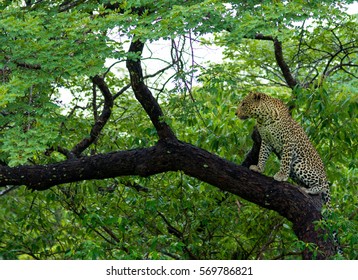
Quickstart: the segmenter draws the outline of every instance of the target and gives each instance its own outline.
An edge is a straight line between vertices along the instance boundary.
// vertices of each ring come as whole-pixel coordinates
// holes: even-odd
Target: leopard
[[[329,211],[332,212],[329,182],[325,170],[323,162],[317,151],[309,139],[303,128],[291,117],[289,109],[281,100],[260,92],[250,92],[239,104],[236,111],[236,116],[240,119],[244,120],[250,118],[256,119],[256,126],[261,137],[261,142],[258,161],[257,165],[252,165],[248,168],[254,172],[263,173],[269,156],[273,151],[280,159],[280,166],[279,171],[272,177],[277,181],[287,181],[289,177],[298,184],[305,193],[312,195],[317,195],[321,194],[323,201],[326,205]],[[339,244],[335,231],[333,235],[335,243]],[[339,254],[343,253],[338,244],[337,249]]]
[[[317,151],[314,147],[303,129],[291,116],[288,108],[281,100],[260,92],[251,92],[241,101],[236,112],[236,116],[241,119],[256,118],[257,128],[261,137],[261,143],[257,165],[251,165],[248,169],[261,173],[264,171],[267,160],[271,152],[275,152],[280,158],[281,163],[279,171],[274,176],[275,181],[287,181],[289,177],[300,185],[304,187],[304,191],[309,194],[314,194],[324,193],[326,202],[329,200],[329,186],[323,162]]]

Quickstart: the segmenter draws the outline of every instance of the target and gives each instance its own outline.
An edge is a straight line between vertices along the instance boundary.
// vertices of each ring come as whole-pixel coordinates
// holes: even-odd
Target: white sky
[[[142,68],[143,67],[144,74],[152,74],[165,67],[169,65],[163,61],[171,62],[171,42],[168,40],[159,40],[159,41],[148,44],[143,52]],[[206,65],[209,63],[219,63],[223,60],[222,50],[220,47],[210,46],[210,47],[201,45],[197,42],[193,41],[192,45],[194,50],[194,61],[201,65]],[[71,94],[68,90],[61,90],[61,99],[63,100],[64,104],[68,104],[73,98]],[[352,4],[348,6],[347,13],[352,15],[358,13],[358,0]],[[116,65],[112,70],[119,69],[126,69],[125,62],[123,62]],[[192,62],[192,58],[189,53],[185,58],[189,63],[190,66]],[[171,69],[164,74],[168,77],[173,74],[175,70]],[[105,66],[109,66],[115,61],[108,60]],[[190,54],[190,51],[188,40],[187,41],[187,50]],[[129,42],[128,44],[124,49],[129,49]],[[174,84],[168,85],[170,88]],[[195,84],[195,79],[192,83]]]
[[[348,4],[348,8],[347,13],[353,15],[353,14],[357,14],[358,12],[358,1],[355,1],[355,2],[349,5]]]

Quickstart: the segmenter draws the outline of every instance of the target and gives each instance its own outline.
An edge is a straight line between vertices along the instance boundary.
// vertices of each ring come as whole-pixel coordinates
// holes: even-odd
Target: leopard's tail
[[[325,189],[322,193],[322,198],[327,208],[328,215],[325,215],[325,219],[332,215],[333,211],[333,209],[331,203],[331,198],[329,190],[329,188],[325,188]],[[343,255],[343,251],[339,241],[337,230],[335,230],[332,232],[332,236],[335,247],[337,254],[341,255],[341,256]]]

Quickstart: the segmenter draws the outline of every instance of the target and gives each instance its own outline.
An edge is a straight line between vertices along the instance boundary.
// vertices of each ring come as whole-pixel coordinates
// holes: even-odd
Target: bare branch
[[[74,155],[78,156],[93,143],[95,142],[108,120],[111,114],[111,110],[113,106],[113,98],[111,93],[103,78],[98,76],[92,78],[93,83],[99,88],[101,92],[104,97],[105,103],[104,101],[103,109],[101,114],[95,122],[91,130],[89,137],[85,138],[76,145],[71,151]]]
[[[120,90],[115,94],[113,96],[113,100],[114,100],[124,93],[125,91],[131,87],[131,86],[132,85],[128,84],[126,85]]]
[[[257,34],[251,39],[264,40],[269,41],[273,41],[274,45],[274,49],[275,57],[277,63],[280,68],[284,78],[288,86],[293,89],[293,88],[297,86],[297,82],[293,76],[291,71],[288,65],[285,60],[283,53],[282,47],[282,43],[276,38],[272,36],[269,36],[261,34]]]
[[[8,193],[20,187],[21,186],[6,186],[6,188],[4,190],[0,191],[0,196],[3,196]]]
[[[327,70],[325,74],[325,77],[329,77],[330,76],[335,72],[339,70],[343,70],[344,71],[348,74],[354,77],[354,78],[358,78],[358,76],[357,76],[350,72],[345,69],[344,67],[358,67],[358,65],[349,63],[341,63],[337,65],[336,65],[330,69]]]

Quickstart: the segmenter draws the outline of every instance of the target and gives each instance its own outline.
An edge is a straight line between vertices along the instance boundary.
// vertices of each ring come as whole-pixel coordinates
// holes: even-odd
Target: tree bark
[[[142,71],[140,58],[136,60],[132,59],[133,60],[127,60],[127,67],[130,75],[131,81],[131,85],[134,92],[136,98],[142,106],[151,120],[155,128],[160,139],[170,138],[174,139],[176,138],[174,133],[167,123],[163,119],[164,115],[158,103],[147,86],[145,85]],[[140,56],[142,53],[144,47],[144,43],[134,38],[129,48],[129,52]]]

